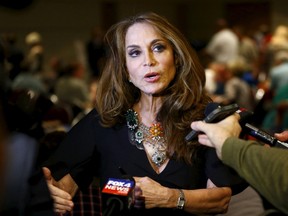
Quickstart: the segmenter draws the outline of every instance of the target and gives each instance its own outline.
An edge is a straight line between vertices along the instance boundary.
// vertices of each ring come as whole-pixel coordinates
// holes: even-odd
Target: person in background
[[[14,33],[5,33],[3,37],[4,37],[5,43],[6,54],[6,58],[8,66],[5,67],[9,68],[8,71],[8,72],[10,80],[15,80],[13,79],[22,72],[22,66],[24,59],[24,51],[19,47],[17,43],[18,41],[17,35]]]
[[[215,61],[223,63],[228,63],[228,62],[233,60],[238,57],[239,51],[239,40],[236,34],[235,33],[231,28],[228,23],[226,19],[220,18],[216,20],[216,32],[212,36],[208,42],[208,43],[205,48],[205,52],[212,58],[212,61]]]
[[[233,25],[233,30],[238,37],[239,39],[239,57],[243,58],[244,61],[246,65],[246,68],[244,72],[242,77],[251,87],[255,88],[259,82],[258,77],[259,79],[259,70],[258,66],[259,56],[259,50],[255,40],[252,37],[247,31],[243,25]]]
[[[253,111],[255,106],[254,92],[252,88],[242,77],[245,72],[246,66],[245,62],[242,58],[238,58],[228,63],[221,63],[215,62],[210,65],[216,65],[210,67],[215,69],[215,79],[218,87],[222,87],[222,93],[216,93],[212,95],[213,101],[221,104],[225,105],[233,103],[237,103],[241,107]]]
[[[38,32],[35,31],[28,33],[25,38],[25,42],[28,48],[28,51],[25,57],[24,63],[31,74],[38,76],[42,76],[42,73],[44,69],[44,49],[42,35]]]
[[[0,36],[0,85],[1,87],[4,91],[9,90],[11,83],[11,81],[9,77],[8,70],[6,66],[7,65],[6,62],[7,61],[6,57],[6,41],[4,37],[2,36]]]
[[[109,48],[107,60],[101,77],[97,85],[95,108],[78,122],[68,133],[65,139],[56,151],[45,163],[43,169],[54,201],[55,211],[61,213],[72,210],[73,205],[72,198],[76,191],[84,189],[89,185],[94,177],[99,177],[101,189],[105,185],[109,178],[123,179],[123,173],[119,171],[119,166],[135,179],[134,204],[130,209],[125,208],[119,215],[154,215],[165,214],[181,216],[195,214],[213,214],[226,212],[232,195],[239,193],[248,186],[233,170],[221,164],[214,151],[198,144],[197,140],[186,141],[185,137],[191,130],[190,126],[191,120],[203,119],[206,105],[212,101],[205,91],[205,73],[195,52],[188,41],[179,30],[172,25],[163,17],[157,14],[148,12],[125,19],[112,26],[105,36],[105,40]],[[104,214],[109,208],[109,197],[102,194],[102,207]]]
[[[88,82],[84,78],[84,70],[82,64],[76,62],[72,62],[67,64],[62,71],[63,73],[59,75],[58,79],[56,80],[54,88],[54,92],[60,102],[65,103],[71,107],[73,111],[73,116],[76,116],[80,112],[87,110],[91,110],[92,105],[92,101],[90,97],[90,91]]]
[[[14,109],[10,103],[12,102],[7,95],[7,92],[1,89],[0,96],[0,129],[0,151],[1,155],[0,170],[0,216],[54,216],[53,207],[53,200],[52,200],[41,168],[37,162],[39,144],[36,139],[27,133],[26,133],[19,127],[11,127],[11,120],[9,117],[12,115],[17,116],[24,115],[24,112],[20,113],[20,110]],[[23,102],[23,97],[18,99],[22,101],[23,108],[30,108],[32,101]],[[28,124],[26,121],[27,128],[31,120],[31,118]]]
[[[288,128],[288,108],[287,110],[288,102],[288,85],[286,85],[277,90],[276,94],[274,95],[272,99],[271,104],[267,112],[263,117],[263,120],[261,126],[264,130],[270,133],[275,133],[275,132],[284,130]]]
[[[286,201],[288,196],[288,175],[287,171],[288,167],[288,150],[274,147],[265,147],[258,142],[254,140],[247,141],[239,138],[240,133],[242,129],[238,121],[240,116],[237,113],[219,122],[214,124],[209,124],[202,121],[196,121],[192,122],[191,127],[194,130],[204,132],[198,135],[198,141],[203,145],[215,148],[218,158],[222,160],[224,164],[230,166],[234,169],[253,187],[278,209],[286,215],[288,214],[288,206]],[[281,133],[275,133],[276,138],[283,142],[288,140],[288,130]]]
[[[90,38],[87,42],[86,45],[86,52],[88,65],[93,79],[99,79],[100,76],[103,68],[105,56],[106,56],[106,50],[105,45],[103,40],[104,34],[104,32],[101,27],[96,26],[91,29],[91,33]]]
[[[269,72],[270,86],[270,90],[272,94],[272,95],[276,95],[277,91],[283,87],[288,85],[288,48],[287,51],[280,51],[277,53],[275,55],[273,63],[274,63]]]
[[[258,58],[258,48],[255,40],[253,40],[253,38],[248,35],[248,33],[243,25],[237,25],[233,26],[233,28],[234,33],[238,36],[239,42],[239,55],[244,58],[245,62],[247,65],[247,71],[248,71],[252,72],[254,68]]]
[[[275,54],[275,58],[273,62],[274,64],[270,69],[269,76],[267,80],[268,92],[270,97],[266,99],[266,112],[263,118],[261,126],[266,131],[272,133],[276,131],[280,131],[285,130],[288,126],[288,109],[286,109],[288,102],[288,50],[284,51],[279,51]]]

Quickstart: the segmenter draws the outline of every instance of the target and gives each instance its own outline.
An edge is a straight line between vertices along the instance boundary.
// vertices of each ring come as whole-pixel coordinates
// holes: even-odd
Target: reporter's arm
[[[288,150],[264,147],[253,141],[242,140],[238,138],[240,126],[236,119],[239,117],[235,114],[226,118],[218,123],[212,124],[208,124],[201,121],[193,122],[191,125],[192,129],[204,132],[206,134],[201,134],[198,136],[198,140],[201,144],[215,148],[216,148],[217,155],[226,165],[230,166],[236,170],[240,176],[246,180],[250,184],[269,201],[276,207],[283,212],[288,213],[288,206],[286,202],[288,195]],[[280,134],[275,134],[276,138],[282,141],[288,138],[288,134],[284,132]]]
[[[234,137],[229,137],[224,143],[222,149],[222,157],[223,163],[232,167],[238,172],[240,176],[247,180],[252,186],[277,208],[287,214],[288,214],[288,207],[287,203],[288,191],[288,150],[274,148],[264,147],[253,141],[247,141]]]

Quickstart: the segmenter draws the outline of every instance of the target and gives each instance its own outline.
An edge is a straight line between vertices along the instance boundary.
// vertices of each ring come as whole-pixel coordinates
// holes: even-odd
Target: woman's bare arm
[[[185,203],[184,210],[191,213],[198,214],[212,214],[223,213],[227,212],[229,204],[232,194],[232,190],[228,187],[213,187],[213,188],[190,190],[183,190],[185,197],[186,202]],[[152,208],[156,207],[165,208],[176,208],[179,195],[179,190],[165,187],[147,177],[140,178],[138,177],[134,177],[136,184],[137,190],[137,194],[135,194],[135,198],[140,200],[144,200],[145,204],[145,208]]]

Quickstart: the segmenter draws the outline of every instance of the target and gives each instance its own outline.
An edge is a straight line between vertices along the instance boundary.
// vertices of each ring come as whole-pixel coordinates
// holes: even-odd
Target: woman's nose
[[[150,67],[154,65],[155,64],[155,60],[152,54],[147,54],[144,61],[144,66],[146,66]]]
[[[144,66],[148,66],[149,67],[153,65],[152,61],[148,61],[150,62],[146,62],[144,65]]]

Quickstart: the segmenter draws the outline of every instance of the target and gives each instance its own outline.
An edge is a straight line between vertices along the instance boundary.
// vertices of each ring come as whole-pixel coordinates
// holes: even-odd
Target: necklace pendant
[[[159,137],[163,137],[163,129],[160,123],[153,123],[151,127],[149,129],[150,134],[152,139],[159,139]]]
[[[127,125],[130,130],[133,130],[137,128],[138,126],[138,120],[137,116],[138,114],[134,111],[131,109],[129,109],[126,114]]]
[[[138,129],[135,133],[135,141],[140,144],[141,142],[141,145],[144,139],[144,136],[143,131],[142,131]]]
[[[155,151],[153,155],[152,156],[152,161],[155,165],[159,167],[165,162],[166,158],[166,154],[165,152]]]
[[[166,153],[166,141],[164,135],[164,131],[162,126],[160,122],[153,123],[151,127],[146,126],[138,120],[138,115],[133,109],[129,109],[126,114],[126,118],[128,130],[128,135],[130,143],[136,146],[139,150],[144,150],[144,142],[152,152],[148,155],[152,157],[151,158],[152,162],[153,163],[158,167],[160,167],[165,162],[167,158]],[[153,155],[150,154],[154,151]]]

